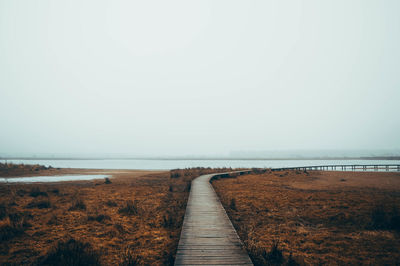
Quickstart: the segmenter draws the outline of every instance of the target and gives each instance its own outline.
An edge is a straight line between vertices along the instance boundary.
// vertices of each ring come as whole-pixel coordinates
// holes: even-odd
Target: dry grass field
[[[400,261],[400,173],[389,173],[323,172],[284,171],[247,175],[238,177],[215,180],[213,184],[239,235],[243,241],[255,265],[278,265],[282,264],[295,265],[316,265],[320,264],[337,265],[398,265]]]
[[[180,170],[175,170],[168,172],[117,170],[51,169],[46,169],[39,166],[4,166],[0,176],[30,176],[32,172],[36,175],[97,173],[113,175],[107,182],[105,179],[89,181],[29,184],[0,184],[0,265],[20,265],[24,264],[53,265],[168,265],[173,263],[180,235],[191,180],[201,174],[219,171],[225,171],[229,169],[207,169],[203,168]]]

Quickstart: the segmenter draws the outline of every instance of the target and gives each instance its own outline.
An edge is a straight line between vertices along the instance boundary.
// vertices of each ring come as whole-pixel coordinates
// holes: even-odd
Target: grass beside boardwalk
[[[168,172],[155,172],[120,170],[104,171],[114,177],[107,180],[100,180],[43,184],[0,184],[0,264],[19,265],[24,264],[59,265],[168,265],[173,263],[180,235],[187,200],[190,190],[190,181],[201,174],[231,170],[222,169],[196,168],[196,169],[175,170]],[[24,168],[31,172],[32,166],[13,167],[19,175],[30,174],[20,170]],[[58,169],[59,173],[70,173],[78,170]],[[7,169],[7,176],[13,176],[12,170]],[[42,174],[49,169],[34,171]],[[101,170],[84,170],[88,173]]]
[[[394,265],[400,261],[400,173],[373,173],[285,171],[283,172],[269,172],[257,175],[251,175],[215,180],[213,184],[239,235],[243,241],[255,265],[307,265],[311,264],[348,265],[368,264],[375,265]]]

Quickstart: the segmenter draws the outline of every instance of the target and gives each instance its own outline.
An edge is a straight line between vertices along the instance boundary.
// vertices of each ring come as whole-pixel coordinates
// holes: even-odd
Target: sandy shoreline
[[[34,166],[24,165],[27,167],[23,168],[7,169],[0,171],[0,177],[8,178],[21,177],[49,176],[75,175],[99,175],[97,174],[105,175],[109,175],[113,178],[123,178],[128,175],[134,177],[152,173],[155,174],[168,172],[169,171],[157,170],[141,170],[119,169],[98,169],[76,168],[48,168],[41,166]]]

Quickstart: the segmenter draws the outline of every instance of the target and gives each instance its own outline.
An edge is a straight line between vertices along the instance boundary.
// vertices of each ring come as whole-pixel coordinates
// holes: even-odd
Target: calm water
[[[137,159],[109,159],[87,160],[43,160],[31,159],[29,160],[7,160],[7,162],[29,164],[37,164],[55,167],[56,168],[77,168],[100,169],[126,169],[149,170],[166,170],[179,168],[202,167],[208,167],[217,168],[215,167],[250,168],[254,167],[261,168],[267,167],[270,168],[290,167],[303,166],[324,165],[341,164],[400,164],[400,160],[159,160]],[[0,160],[1,162],[5,163],[5,160]]]
[[[109,175],[65,175],[61,176],[41,176],[27,177],[5,178],[0,178],[0,183],[14,183],[21,182],[25,183],[42,182],[54,182],[69,181],[88,180],[99,179],[103,179],[107,177],[109,177]]]

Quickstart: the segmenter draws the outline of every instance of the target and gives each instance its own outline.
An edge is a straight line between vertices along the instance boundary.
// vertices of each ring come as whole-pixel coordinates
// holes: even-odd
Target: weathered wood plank
[[[204,175],[193,180],[189,197],[176,257],[175,261],[175,265],[253,265],[225,211],[209,181],[215,175]]]

